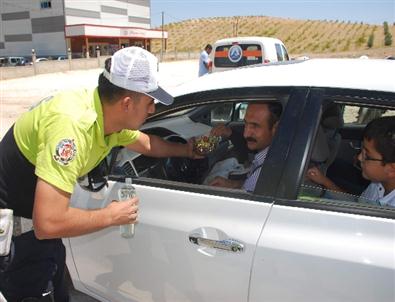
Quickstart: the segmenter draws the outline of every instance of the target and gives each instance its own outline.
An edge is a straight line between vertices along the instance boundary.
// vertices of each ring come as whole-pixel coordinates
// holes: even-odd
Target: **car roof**
[[[303,61],[292,61],[268,64],[259,64],[206,75],[171,89],[170,92],[174,97],[209,90],[214,90],[231,88],[254,87],[322,87],[335,88],[356,89],[389,92],[395,92],[395,83],[393,75],[395,68],[395,61],[390,60],[378,59],[311,59]]]
[[[282,43],[282,41],[278,39],[269,37],[263,37],[252,36],[248,37],[236,37],[226,38],[218,40],[215,42],[215,46],[218,44],[232,44],[233,42],[246,43],[260,42],[265,43],[274,43],[274,42],[283,44]]]

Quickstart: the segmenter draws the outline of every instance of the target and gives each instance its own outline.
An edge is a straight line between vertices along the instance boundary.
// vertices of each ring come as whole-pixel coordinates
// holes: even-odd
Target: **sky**
[[[259,1],[239,0],[202,0],[198,1],[190,0],[151,0],[151,22],[152,28],[160,27],[162,20],[162,12],[164,12],[164,24],[195,18],[237,16],[268,16],[294,19],[331,20],[358,22],[362,22],[372,24],[383,24],[384,20],[391,24],[395,23],[395,0],[348,0],[344,1],[334,0],[273,0],[269,1],[263,0]]]

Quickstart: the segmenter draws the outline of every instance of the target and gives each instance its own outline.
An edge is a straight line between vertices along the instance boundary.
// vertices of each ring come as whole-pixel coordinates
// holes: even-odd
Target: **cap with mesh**
[[[125,89],[142,93],[152,97],[157,101],[166,105],[170,105],[173,101],[173,97],[158,85],[157,59],[153,54],[142,48],[133,46],[131,47],[123,48],[114,53],[111,59],[111,65],[110,72],[104,70],[103,74],[112,84]]]

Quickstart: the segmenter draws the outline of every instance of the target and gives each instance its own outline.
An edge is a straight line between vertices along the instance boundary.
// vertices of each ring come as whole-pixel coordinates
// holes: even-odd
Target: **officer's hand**
[[[232,134],[232,129],[224,124],[219,124],[211,129],[210,135],[215,136],[220,136],[224,138],[229,138]]]
[[[121,202],[115,201],[111,202],[107,207],[110,213],[111,221],[111,225],[116,225],[133,224],[137,222],[138,212],[138,208],[139,198],[135,197],[128,200],[122,201]]]

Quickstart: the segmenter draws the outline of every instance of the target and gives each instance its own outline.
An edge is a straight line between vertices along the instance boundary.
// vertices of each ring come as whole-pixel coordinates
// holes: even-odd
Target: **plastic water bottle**
[[[132,179],[130,178],[126,178],[125,180],[125,184],[119,189],[118,194],[118,198],[120,202],[127,200],[136,196],[136,191],[132,184]],[[133,237],[134,233],[134,224],[126,224],[120,226],[120,233],[123,238],[129,238]]]

